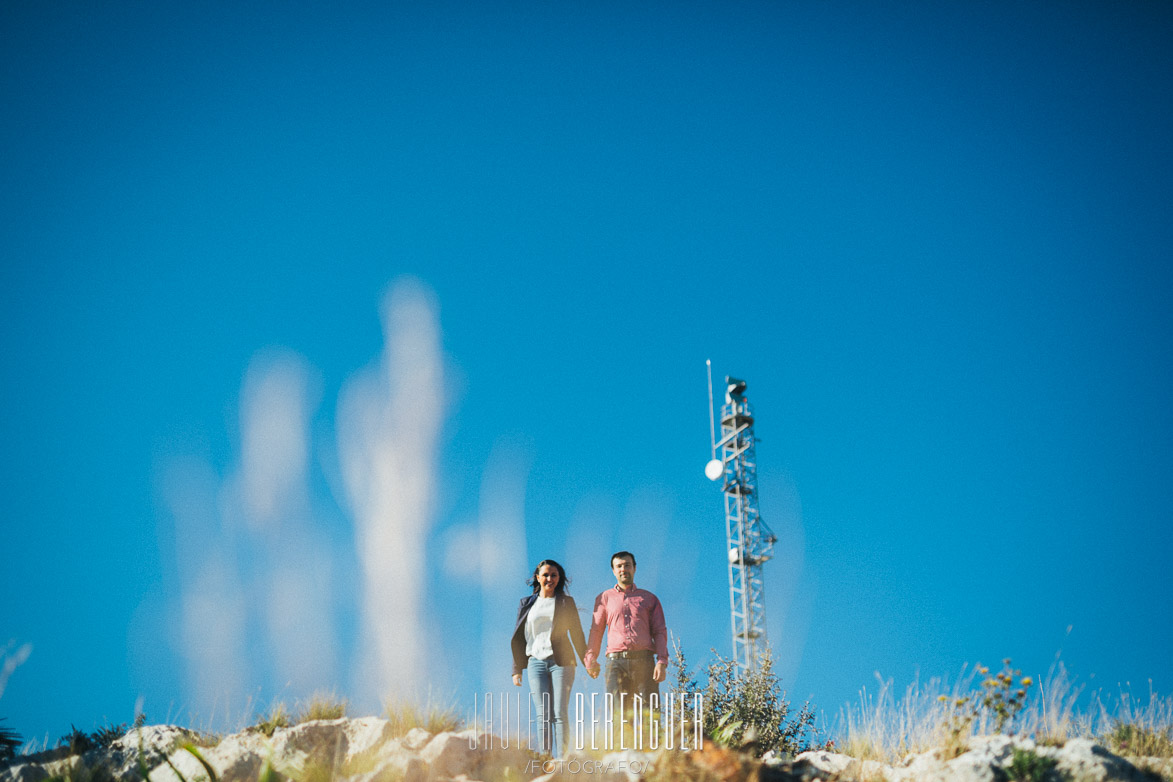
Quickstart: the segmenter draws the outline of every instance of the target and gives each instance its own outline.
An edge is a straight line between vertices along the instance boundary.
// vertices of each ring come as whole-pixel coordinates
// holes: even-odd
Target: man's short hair
[[[613,568],[614,559],[619,558],[630,558],[634,567],[636,565],[636,561],[635,557],[631,552],[625,551],[620,551],[613,554],[610,559],[610,563]]]

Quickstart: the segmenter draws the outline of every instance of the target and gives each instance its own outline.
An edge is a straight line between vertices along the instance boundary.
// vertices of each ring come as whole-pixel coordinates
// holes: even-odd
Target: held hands
[[[654,669],[652,679],[658,683],[665,681],[666,675],[666,663],[662,662],[657,662]]]
[[[512,679],[514,685],[520,687],[522,684],[522,678],[520,674],[513,674]]]
[[[589,676],[593,679],[597,679],[599,675],[600,669],[599,663],[595,662],[585,668]]]

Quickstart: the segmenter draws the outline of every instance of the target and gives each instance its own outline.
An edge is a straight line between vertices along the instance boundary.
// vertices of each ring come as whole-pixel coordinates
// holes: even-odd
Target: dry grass
[[[895,696],[891,679],[885,680],[877,673],[878,690],[874,696],[865,688],[861,689],[858,707],[847,706],[840,714],[840,734],[846,736],[842,743],[844,753],[861,760],[876,760],[889,763],[898,761],[908,754],[922,752],[947,743],[951,725],[956,724],[977,675],[977,667],[967,671],[967,665],[962,670],[956,682],[950,687],[945,679],[933,678],[922,684],[917,678],[907,687],[902,699]]]
[[[1038,693],[1025,710],[1023,721],[1023,733],[1034,737],[1036,741],[1044,745],[1061,746],[1067,739],[1077,737],[1089,737],[1094,734],[1090,717],[1076,708],[1084,687],[1078,684],[1070,677],[1061,661],[1056,661],[1045,676],[1040,680]]]
[[[392,735],[396,736],[405,734],[414,728],[421,728],[432,734],[444,732],[458,731],[464,727],[464,721],[453,704],[438,704],[429,697],[424,705],[397,699],[389,699],[384,702],[384,716],[391,724]]]
[[[1111,709],[1099,704],[1099,735],[1114,752],[1127,756],[1173,759],[1173,696],[1158,697],[1154,691],[1150,680],[1148,699],[1144,705],[1135,704],[1130,691],[1122,690],[1115,699],[1115,708]]]
[[[268,714],[260,717],[251,729],[254,729],[270,738],[278,728],[287,727],[292,723],[286,705],[282,702],[278,701],[271,705],[270,709]]]
[[[309,721],[318,720],[328,720],[339,719],[346,716],[348,701],[344,698],[340,698],[334,691],[317,691],[308,699],[301,703],[296,721],[298,724]]]
[[[842,751],[858,759],[896,763],[908,755],[940,747],[948,757],[962,753],[971,735],[993,733],[996,718],[980,706],[974,687],[979,668],[963,669],[953,686],[940,679],[911,683],[899,699],[893,693],[892,681],[877,677],[879,686],[875,696],[862,689],[859,704],[841,711],[838,732],[843,738]],[[1150,687],[1147,700],[1139,704],[1127,689],[1110,698],[1098,691],[1091,694],[1087,708],[1079,707],[1083,688],[1067,672],[1062,663],[1057,661],[1041,680],[1015,721],[1013,734],[1029,736],[1042,745],[1060,746],[1072,737],[1096,738],[1115,752],[1135,757],[1173,758],[1173,696],[1158,697]]]

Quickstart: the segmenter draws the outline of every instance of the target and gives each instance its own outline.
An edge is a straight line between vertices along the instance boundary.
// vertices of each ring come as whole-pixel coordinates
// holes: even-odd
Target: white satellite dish
[[[705,465],[704,472],[706,477],[713,481],[718,480],[722,475],[724,471],[724,466],[722,461],[718,459],[712,459]]]

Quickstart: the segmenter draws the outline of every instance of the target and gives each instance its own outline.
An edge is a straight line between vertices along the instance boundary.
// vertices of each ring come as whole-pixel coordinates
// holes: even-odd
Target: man
[[[615,697],[615,707],[619,709],[619,693],[627,693],[629,703],[633,695],[642,695],[646,707],[650,695],[658,692],[658,683],[665,680],[667,664],[667,635],[663,609],[657,597],[649,591],[638,588],[634,583],[636,564],[634,554],[621,550],[611,557],[611,567],[616,579],[616,585],[600,594],[595,601],[587,650],[583,659],[589,676],[597,678],[600,668],[597,660],[604,631],[607,630],[607,650],[606,690]]]

